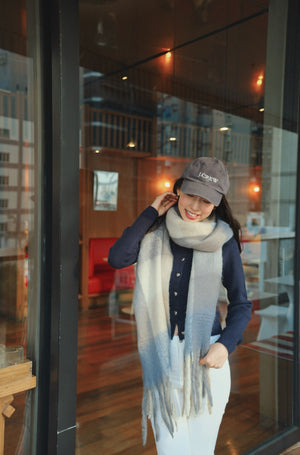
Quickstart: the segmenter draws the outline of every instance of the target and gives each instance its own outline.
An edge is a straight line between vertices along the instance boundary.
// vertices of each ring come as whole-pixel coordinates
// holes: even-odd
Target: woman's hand
[[[167,212],[171,206],[172,207],[177,201],[178,199],[178,196],[171,192],[165,192],[157,197],[150,206],[154,207],[158,212],[159,216],[160,216]]]
[[[228,357],[228,351],[226,347],[221,343],[216,342],[210,345],[208,352],[205,357],[201,358],[199,362],[200,365],[206,365],[210,368],[221,368],[224,364]]]

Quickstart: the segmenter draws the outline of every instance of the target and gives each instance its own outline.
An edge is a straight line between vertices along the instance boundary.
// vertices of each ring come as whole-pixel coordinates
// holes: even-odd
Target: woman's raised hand
[[[158,212],[159,216],[160,216],[167,212],[171,206],[172,207],[177,201],[179,197],[172,192],[165,192],[157,197],[150,206],[154,207]]]

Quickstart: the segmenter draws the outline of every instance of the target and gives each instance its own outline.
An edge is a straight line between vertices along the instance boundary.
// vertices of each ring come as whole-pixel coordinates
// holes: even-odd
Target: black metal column
[[[35,234],[30,244],[33,265],[29,293],[27,349],[28,355],[33,361],[34,371],[37,377],[37,388],[27,395],[24,453],[34,455],[71,455],[75,454],[77,345],[78,305],[78,248],[79,214],[79,60],[78,44],[79,38],[78,2],[73,0],[54,0],[47,2],[40,0],[27,0],[28,55],[32,57],[34,78],[35,174]]]
[[[51,354],[49,431],[48,454],[66,455],[75,453],[76,413],[77,330],[78,316],[78,268],[79,214],[79,57],[78,42],[79,38],[78,3],[73,0],[55,0],[51,2],[52,14],[52,216],[49,222],[52,228],[52,243],[51,260],[52,264],[51,313]]]

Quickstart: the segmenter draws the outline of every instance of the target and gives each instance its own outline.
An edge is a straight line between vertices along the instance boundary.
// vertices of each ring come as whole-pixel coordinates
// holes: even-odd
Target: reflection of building
[[[33,123],[30,117],[27,94],[27,58],[3,50],[0,68],[0,242],[1,248],[12,248],[23,247],[27,242],[27,236],[29,225],[31,226],[33,221],[33,195],[34,173]]]
[[[33,123],[26,118],[26,98],[23,93],[19,92],[15,94],[8,94],[4,92],[0,92],[0,107],[1,111],[0,120],[0,240],[2,248],[13,248],[24,246],[26,242],[26,237],[28,230],[28,225],[32,224],[33,208],[34,153],[33,144]]]

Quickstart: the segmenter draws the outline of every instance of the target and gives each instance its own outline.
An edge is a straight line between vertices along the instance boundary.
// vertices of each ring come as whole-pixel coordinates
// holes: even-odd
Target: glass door
[[[298,129],[295,112],[292,125],[286,123],[287,112],[291,113],[286,78],[289,73],[297,85],[299,75],[289,67],[291,9],[288,2],[264,1],[187,2],[165,1],[140,2],[136,0],[88,3],[82,0],[80,5],[80,111],[81,115],[80,174],[80,235],[81,263],[80,272],[77,419],[77,455],[96,452],[108,454],[126,453],[155,454],[155,445],[150,428],[147,446],[142,448],[140,419],[142,392],[141,368],[136,347],[136,326],[132,303],[135,269],[114,271],[107,264],[108,249],[122,232],[157,195],[171,188],[187,163],[196,157],[215,156],[225,162],[231,178],[229,200],[234,213],[242,225],[242,258],[249,300],[253,301],[252,316],[241,342],[230,356],[232,383],[230,400],[219,432],[216,453],[224,455],[254,453],[266,442],[281,435],[296,423],[294,370],[295,238]],[[224,292],[218,301],[222,323],[226,324],[227,298]]]

